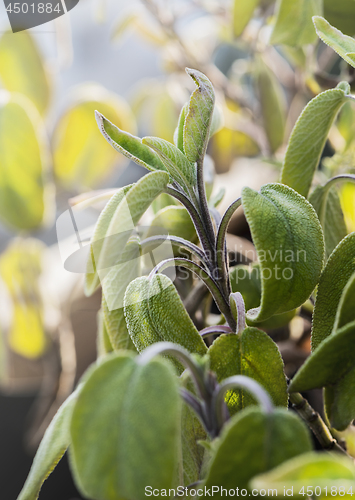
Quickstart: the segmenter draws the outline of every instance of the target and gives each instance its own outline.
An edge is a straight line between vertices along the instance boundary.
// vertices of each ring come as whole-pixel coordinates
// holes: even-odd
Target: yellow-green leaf
[[[4,87],[11,92],[18,92],[29,98],[37,108],[42,115],[48,107],[51,92],[47,75],[42,57],[29,31],[21,31],[23,32],[14,34],[10,32],[5,32],[0,39],[0,79]]]
[[[285,128],[286,112],[285,100],[282,87],[275,75],[266,65],[261,58],[258,59],[256,71],[256,79],[259,96],[264,127],[271,151],[273,153],[283,144]]]
[[[312,350],[317,349],[320,345],[332,332],[339,303],[343,290],[351,276],[355,271],[355,233],[352,233],[341,241],[330,256],[319,282],[314,310],[312,328]]]
[[[256,328],[246,328],[240,336],[235,334],[222,335],[215,340],[208,351],[212,370],[216,373],[219,382],[234,375],[244,375],[253,378],[268,392],[274,404],[278,406],[287,406],[288,401],[286,380],[283,370],[283,362],[277,346],[266,333]],[[235,413],[250,405],[255,404],[255,401],[250,394],[242,389],[227,392],[226,401],[231,412]]]
[[[355,12],[355,4],[354,0],[323,0],[324,6],[324,17],[334,26],[335,26],[346,34],[351,36],[355,34],[354,20]]]
[[[316,36],[312,22],[312,16],[321,15],[323,10],[323,5],[321,0],[278,0],[277,7],[276,22],[271,37],[271,44],[286,44],[296,47],[316,42]]]
[[[315,16],[313,19],[314,24],[318,35],[321,40],[328,45],[344,59],[347,63],[353,67],[355,67],[355,41],[352,37],[345,35],[339,30],[331,25],[327,20],[319,16]]]
[[[139,278],[132,282],[128,287],[124,298],[126,323],[131,337],[138,351],[142,352],[147,347],[157,342],[166,341],[177,343],[191,352],[202,355],[206,353],[207,349],[199,333],[190,318],[172,282],[167,276],[160,274],[154,277],[151,282],[145,277]]]
[[[85,86],[78,89],[73,99],[73,104],[62,115],[56,125],[53,137],[54,157],[54,169],[56,177],[65,187],[73,189],[85,189],[94,187],[105,179],[115,166],[122,165],[125,160],[114,151],[104,140],[99,133],[95,119],[95,110],[99,110],[111,121],[118,124],[120,128],[134,133],[136,127],[134,118],[128,104],[120,97],[98,86]]]
[[[346,82],[341,82],[336,88],[323,92],[309,102],[298,119],[291,135],[286,154],[281,174],[281,182],[291,187],[297,191],[303,196],[307,197],[311,186],[313,177],[320,160],[329,131],[339,111],[348,98],[350,87]]]
[[[275,409],[271,414],[266,414],[258,408],[248,408],[233,417],[224,427],[219,440],[214,447],[213,454],[209,467],[209,471],[205,483],[207,489],[218,486],[228,489],[235,489],[237,484],[240,491],[248,488],[249,481],[257,474],[268,471],[286,460],[311,450],[311,441],[308,429],[296,415],[285,409]],[[213,497],[220,499],[226,498],[220,490]],[[249,493],[251,497],[251,489]]]
[[[71,423],[71,454],[74,476],[80,489],[86,497],[104,500],[145,499],[145,486],[149,485],[155,488],[172,488],[176,486],[181,402],[179,395],[177,378],[169,365],[161,359],[155,359],[145,364],[139,363],[139,358],[127,352],[109,355],[99,364],[92,368],[87,376],[74,408]]]
[[[39,240],[31,239],[15,239],[2,254],[0,260],[0,274],[7,288],[13,304],[13,311],[8,340],[11,349],[22,356],[32,359],[37,358],[43,354],[47,346],[47,341],[43,321],[43,309],[39,281],[41,273],[41,262],[44,246]]]
[[[49,146],[45,134],[43,124],[39,115],[33,104],[26,98],[18,94],[12,94],[1,90],[0,96],[0,217],[5,223],[14,228],[28,231],[38,228],[50,214],[52,210],[53,189],[47,178],[50,159]]]
[[[296,457],[289,460],[267,473],[256,477],[252,479],[250,486],[252,488],[271,490],[277,495],[284,496],[285,488],[293,496],[299,492],[303,487],[306,492],[308,487],[314,489],[322,489],[328,487],[328,492],[331,487],[335,487],[338,492],[339,488],[344,488],[344,492],[354,487],[355,481],[355,468],[351,459],[335,453],[323,453],[311,452]]]
[[[70,423],[73,409],[79,391],[75,391],[61,406],[48,427],[44,435],[35,457],[29,474],[17,500],[37,500],[41,488],[43,483],[52,472],[70,444]]]
[[[252,17],[255,10],[259,3],[259,0],[234,0],[233,7],[233,33],[236,38],[241,35]]]
[[[249,188],[244,188],[242,192],[242,203],[259,259],[261,272],[262,292],[261,303],[259,307],[249,311],[247,317],[252,320],[258,322],[266,320],[275,314],[280,314],[295,309],[304,303],[309,297],[317,284],[323,266],[324,252],[324,244],[322,230],[317,216],[312,206],[301,196],[293,190],[281,184],[267,184],[261,188],[259,193]]]

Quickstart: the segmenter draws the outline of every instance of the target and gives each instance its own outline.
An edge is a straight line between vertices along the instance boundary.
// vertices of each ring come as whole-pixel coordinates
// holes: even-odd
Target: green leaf
[[[238,265],[230,269],[230,280],[232,293],[239,292],[242,294],[246,311],[256,308],[260,305],[261,295],[261,289],[260,264],[254,264],[250,266],[244,265]]]
[[[245,28],[251,19],[256,8],[259,4],[259,0],[234,0],[233,5],[233,33],[235,37],[239,37],[243,32]]]
[[[174,142],[176,147],[183,153],[184,153],[183,133],[187,112],[188,114],[189,105],[187,102],[182,108],[179,116],[177,128],[175,129],[174,138]]]
[[[196,414],[189,405],[183,403],[181,418],[181,442],[183,466],[183,477],[184,485],[187,486],[199,480],[202,473],[202,467],[205,453],[205,449],[198,443],[207,439],[206,433]],[[191,393],[195,394],[196,390],[187,372],[185,372],[181,377],[183,387],[187,388]]]
[[[102,298],[102,311],[104,323],[104,326],[113,349],[115,350],[126,349],[136,351],[135,347],[131,340],[127,327],[124,315],[124,311],[123,307],[116,309],[110,311],[105,300],[104,295]]]
[[[152,171],[157,170],[167,170],[157,155],[148,147],[142,143],[141,139],[121,130],[116,126],[114,125],[102,115],[97,112],[95,114],[97,123],[102,134],[108,142],[114,149],[139,165]]]
[[[95,257],[97,258],[101,250],[111,220],[117,208],[128,192],[134,185],[129,185],[118,190],[111,198],[101,213],[97,222],[91,241],[90,256],[88,260],[84,286],[85,293],[88,297],[93,294],[100,284],[99,276],[98,276],[95,264]],[[95,247],[95,253],[93,248],[93,247]]]
[[[325,398],[327,415],[332,427],[340,431],[345,429],[352,421],[355,417],[355,362],[353,356],[353,351],[355,347],[355,322],[353,321],[326,338],[316,350],[307,360],[295,376],[289,387],[290,392],[297,392],[317,388],[326,387]]]
[[[183,135],[184,152],[187,158],[191,163],[202,162],[204,156],[206,151],[209,138],[214,106],[215,98],[213,87],[208,78],[202,73],[196,70],[188,69],[186,70],[198,87],[192,94],[189,103],[188,112],[185,121]]]
[[[324,392],[325,410],[329,421],[332,427],[340,431],[344,430],[351,424],[354,419],[355,413],[355,366],[347,372],[345,376],[334,384],[326,387]]]
[[[286,460],[311,450],[311,440],[308,430],[301,420],[293,413],[284,409],[275,409],[271,414],[265,414],[258,408],[250,408],[234,416],[224,427],[219,441],[214,448],[214,454],[211,461],[208,475],[205,482],[206,487],[218,486],[228,489],[235,489],[237,484],[240,489],[247,489],[250,480],[256,475],[274,468]],[[223,498],[222,492],[218,493],[213,498]]]
[[[291,135],[286,154],[281,174],[281,182],[291,187],[297,191],[303,196],[307,197],[311,186],[313,177],[320,160],[330,128],[336,117],[339,110],[346,101],[350,91],[350,87],[347,83],[342,82],[334,89],[328,90],[320,94],[309,102],[298,119]]]
[[[81,86],[74,95],[70,106],[60,117],[56,125],[53,136],[54,172],[57,180],[69,190],[86,190],[94,187],[105,179],[114,168],[127,163],[125,159],[118,156],[105,142],[97,131],[97,127],[93,118],[96,109],[100,109],[109,119],[119,124],[123,128],[131,132],[135,131],[136,126],[134,117],[127,103],[119,96],[99,86]]]
[[[354,35],[355,33],[354,23],[353,21],[355,13],[355,4],[354,0],[339,0],[335,2],[332,0],[323,0],[324,4],[324,16],[329,22],[331,24],[339,29],[348,35]]]
[[[276,22],[270,40],[272,44],[284,44],[297,47],[316,42],[316,37],[312,23],[312,16],[318,15],[322,14],[322,0],[278,0],[277,7]]]
[[[185,121],[187,115],[189,110],[189,103],[186,103],[183,107],[180,114],[177,127],[174,134],[174,143],[177,148],[184,154],[184,146],[183,137]],[[209,136],[211,137],[220,130],[223,125],[223,113],[220,107],[215,107],[213,111],[212,120],[210,128],[210,132]]]
[[[97,355],[98,359],[113,351],[113,347],[110,340],[106,326],[104,318],[103,309],[102,311],[103,305],[101,309],[98,313],[97,318],[98,328],[96,346],[97,344]]]
[[[1,90],[0,97],[0,215],[3,222],[15,229],[28,231],[36,229],[52,215],[53,187],[49,182],[48,175],[50,159],[50,151],[42,121],[34,105],[26,98],[18,94],[12,94]],[[11,35],[15,38],[22,35]]]
[[[354,486],[355,476],[355,469],[351,459],[335,453],[324,453],[310,452],[296,457],[289,460],[267,473],[253,478],[250,484],[250,488],[277,490],[277,495],[284,496],[284,487],[289,491],[293,488],[293,496],[303,488],[307,489],[307,486],[314,488],[318,486],[322,489],[326,487],[344,488],[345,491]]]
[[[242,294],[246,311],[259,307],[261,300],[261,273],[259,264],[254,264],[250,266],[244,265],[240,265],[230,268],[230,279],[232,292],[239,292]],[[275,315],[260,323],[247,319],[247,324],[250,326],[255,326],[264,329],[269,329],[278,328],[289,323],[296,313],[296,310],[292,310],[285,313]]]
[[[22,357],[38,362],[45,353],[48,346],[48,340],[44,323],[43,312],[43,300],[40,285],[43,258],[46,248],[42,242],[33,238],[13,238],[5,250],[0,255],[0,276],[3,284],[6,288],[6,294],[12,307],[12,313],[6,337],[6,342],[13,352]],[[3,305],[3,312],[7,306]]]
[[[222,335],[215,340],[208,351],[212,371],[216,373],[219,382],[234,375],[244,375],[252,378],[265,388],[271,397],[274,404],[278,406],[287,406],[288,401],[286,380],[283,369],[283,362],[277,346],[266,333],[256,328],[249,327],[245,329],[240,336],[235,334]],[[255,404],[255,401],[250,394],[242,389],[227,392],[226,401],[231,412],[235,413],[250,405]]]
[[[127,248],[127,243],[135,227],[152,202],[164,189],[169,181],[168,173],[156,171],[146,175],[142,178],[132,187],[127,187],[127,190],[119,191],[110,201],[99,220],[95,230],[91,245],[95,273],[89,273],[86,282],[86,293],[92,293],[97,287],[100,279],[104,280],[112,267],[125,264],[129,259],[129,248]]]
[[[309,201],[313,206],[317,213],[323,229],[325,244],[326,258],[330,257],[329,256],[341,240],[347,235],[347,231],[341,206],[339,197],[335,188],[327,184],[324,186],[317,186],[310,196]]]
[[[142,140],[143,144],[147,145],[155,151],[170,174],[172,178],[182,186],[188,192],[190,192],[196,183],[196,172],[193,164],[188,161],[186,157],[179,149],[169,142],[162,139],[151,137],[144,137]]]
[[[177,343],[192,353],[204,355],[207,349],[202,339],[187,313],[174,285],[167,276],[160,274],[154,276],[151,281],[144,277],[134,280],[128,287],[124,298],[125,310],[125,316],[129,333],[138,351],[142,352],[145,348],[157,342],[166,341]]]
[[[246,187],[242,192],[242,201],[245,215],[249,225],[260,263],[262,286],[261,306],[248,312],[248,318],[253,321],[261,322],[274,315],[292,310],[303,304],[309,297],[317,284],[323,265],[324,245],[321,227],[313,207],[300,195],[286,186],[278,184],[267,184],[258,192]]]
[[[163,193],[157,197],[153,202],[152,204],[152,208],[154,213],[155,214],[164,208],[170,206],[180,206],[180,203],[174,198],[172,196],[165,193]]]
[[[322,41],[329,46],[352,67],[355,67],[355,59],[354,55],[355,51],[355,41],[353,38],[343,34],[341,31],[334,27],[324,18],[316,15],[313,19],[317,34]]]
[[[256,71],[256,80],[258,92],[260,100],[262,117],[265,131],[272,154],[283,144],[285,131],[286,111],[285,100],[282,87],[275,75],[266,65],[260,57],[257,62]]]
[[[48,107],[51,95],[51,90],[42,57],[35,43],[33,38],[28,31],[22,31],[19,35],[15,35],[11,32],[5,32],[0,39],[0,77],[3,87],[11,92],[16,92],[24,95],[31,100],[41,114],[44,114]]]
[[[168,206],[159,211],[154,218],[146,236],[149,237],[162,234],[162,227],[165,231],[165,234],[173,235],[195,243],[197,240],[196,230],[189,214],[185,208],[181,206]]]
[[[139,363],[139,359],[127,353],[109,356],[90,371],[74,408],[71,425],[71,455],[74,465],[73,470],[77,485],[85,496],[99,500],[124,500],[128,498],[145,499],[145,486],[150,485],[154,488],[173,488],[176,481],[180,419],[180,402],[177,379],[170,367],[163,360],[155,359],[146,364]]]
[[[353,351],[355,344],[355,337],[354,332],[355,324],[352,322],[331,335],[329,335],[304,363],[291,382],[289,388],[290,392],[297,392],[334,384],[348,372],[354,365]]]
[[[78,396],[78,390],[71,394],[57,412],[47,429],[41,442],[35,457],[29,474],[17,500],[36,500],[38,496],[43,483],[54,469],[64,454],[71,442],[70,435],[70,423],[74,405]]]
[[[115,325],[119,317],[123,318],[123,301],[125,292],[129,283],[141,275],[141,248],[138,239],[133,238],[128,241],[119,257],[120,263],[99,271],[99,274],[102,287],[102,292],[108,311],[105,317],[108,323],[110,312]],[[124,347],[121,343],[125,344],[130,338],[124,338],[124,331],[122,331],[123,339],[117,330],[115,335],[110,328],[110,337],[115,348],[119,346]],[[114,312],[121,309],[119,314]],[[130,346],[129,342],[126,347]]]
[[[332,333],[338,307],[343,290],[351,276],[355,271],[355,233],[351,233],[341,241],[330,256],[319,282],[314,310],[312,326],[312,350],[317,349],[322,342]]]
[[[340,328],[355,320],[355,310],[353,306],[353,300],[355,296],[355,272],[350,278],[347,283],[342,292],[337,311],[334,324],[333,330],[335,331]]]

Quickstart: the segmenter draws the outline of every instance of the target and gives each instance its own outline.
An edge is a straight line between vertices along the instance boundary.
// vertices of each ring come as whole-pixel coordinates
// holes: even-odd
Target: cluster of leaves
[[[344,221],[335,185],[344,180],[354,182],[354,175],[338,176],[309,192],[330,128],[342,106],[353,99],[347,82],[320,94],[307,105],[293,129],[284,160],[279,183],[266,184],[258,192],[246,187],[221,218],[205,192],[204,161],[208,140],[217,127],[218,115],[214,113],[214,90],[208,78],[197,70],[186,70],[198,86],[181,112],[173,143],[154,137],[138,138],[121,130],[97,111],[96,118],[103,136],[116,150],[151,171],[136,183],[116,191],[100,215],[92,240],[85,285],[87,294],[92,294],[101,284],[103,291],[99,344],[101,356],[59,411],[45,435],[19,500],[36,499],[43,481],[69,446],[73,475],[80,490],[90,498],[100,500],[144,498],[146,485],[162,490],[199,483],[202,487],[276,488],[282,495],[284,486],[355,485],[355,469],[350,458],[312,452],[309,430],[299,417],[287,409],[288,401],[303,400],[295,391],[326,387],[325,407],[331,427],[341,431],[355,418],[353,345],[355,322],[353,306],[355,275],[355,233],[344,234]],[[288,321],[315,291],[312,339],[313,352],[287,388],[279,349],[262,328]],[[188,279],[196,274],[212,296],[220,312],[219,325],[207,325],[198,331],[171,279],[161,272],[172,265],[187,270]],[[232,214],[242,205],[260,262],[242,277],[239,266],[229,267],[225,237]],[[313,18],[320,36],[351,63],[355,42],[330,26],[322,17]],[[156,216],[163,227],[166,220],[170,237],[154,233],[154,224],[141,239],[133,230],[156,198],[165,207]],[[154,263],[146,277],[144,259],[168,239],[176,255]],[[318,415],[321,431],[328,447],[338,447]],[[193,224],[193,238],[185,239],[181,232],[189,233],[182,221],[188,214]],[[316,435],[314,411],[309,419],[301,413]],[[117,300],[122,300],[123,307],[117,307]]]

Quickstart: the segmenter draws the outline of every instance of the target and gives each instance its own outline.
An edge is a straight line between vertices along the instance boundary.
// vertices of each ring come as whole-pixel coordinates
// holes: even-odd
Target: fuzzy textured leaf
[[[97,500],[124,500],[128,498],[145,499],[145,486],[149,484],[154,488],[169,488],[175,485],[176,480],[180,419],[180,400],[176,376],[164,360],[155,359],[145,365],[139,364],[133,356],[126,353],[110,355],[92,370],[87,378],[74,408],[71,425],[71,455],[74,465],[73,470],[76,481],[84,495]]]
[[[72,395],[67,398],[54,417],[47,429],[41,442],[35,457],[30,471],[22,490],[17,499],[18,500],[37,500],[41,488],[43,483],[51,473],[61,459],[71,442],[70,433],[70,423],[73,410],[79,391],[75,391]]]
[[[95,264],[95,257],[99,256],[110,222],[117,208],[133,185],[129,185],[120,189],[112,197],[101,213],[97,222],[91,241],[90,256],[88,260],[84,286],[85,293],[88,297],[93,294],[100,284],[99,276],[98,276]],[[95,253],[93,248],[93,247],[95,247]]]
[[[332,333],[339,303],[343,290],[351,276],[355,271],[355,233],[351,233],[341,241],[330,256],[319,282],[314,310],[312,326],[312,350],[317,349],[322,342]]]
[[[278,406],[287,406],[288,401],[286,380],[283,369],[283,362],[277,346],[266,333],[256,328],[245,328],[241,335],[232,334],[222,335],[215,340],[208,351],[212,370],[216,373],[219,382],[234,375],[244,375],[253,378],[268,392],[274,404]],[[227,392],[226,401],[230,411],[234,413],[250,405],[256,404],[250,393],[242,389]]]
[[[123,307],[110,311],[105,300],[104,295],[102,298],[102,310],[104,325],[111,344],[114,350],[126,349],[136,351],[129,334],[126,323],[124,315],[124,311]]]
[[[344,430],[351,422],[355,417],[355,362],[353,356],[355,345],[355,323],[354,321],[328,336],[308,359],[297,373],[289,387],[290,392],[297,392],[317,388],[326,387],[326,411],[330,422],[333,427],[338,430]]]
[[[353,367],[355,363],[353,355],[353,351],[355,344],[355,324],[352,322],[336,332],[328,336],[316,350],[305,362],[293,379],[288,390],[292,392],[297,392],[330,385],[334,383],[341,378]]]
[[[354,306],[355,288],[355,272],[350,278],[347,283],[343,290],[339,303],[334,323],[333,332],[340,328],[355,320],[355,310]]]
[[[350,91],[350,85],[342,81],[335,89],[328,90],[320,94],[309,102],[298,119],[292,132],[289,142],[281,174],[281,182],[291,187],[302,195],[307,197],[311,186],[313,177],[320,160],[327,138],[330,128],[343,104],[345,103]]]
[[[196,230],[189,214],[185,208],[181,206],[168,206],[159,211],[155,216],[148,231],[147,236],[148,237],[162,234],[162,227],[164,230],[164,234],[167,234],[179,237],[192,242],[197,242],[197,237]]]
[[[153,277],[151,281],[144,277],[136,279],[128,286],[124,300],[125,316],[129,333],[139,353],[155,342],[167,341],[179,344],[192,353],[203,355],[208,351],[199,333],[190,318],[172,282],[167,276],[160,274]]]
[[[196,182],[196,178],[194,165],[188,161],[186,157],[177,147],[165,140],[152,137],[144,137],[142,140],[143,144],[147,145],[155,151],[170,174],[172,178],[189,192]]]
[[[181,417],[181,441],[183,469],[183,477],[184,485],[187,486],[199,480],[201,476],[201,471],[204,459],[205,450],[198,442],[207,439],[206,433],[201,423],[196,414],[191,407],[183,402]],[[180,378],[184,387],[194,394],[196,393],[196,389],[187,371]]]
[[[335,188],[326,186],[317,186],[310,196],[309,201],[316,211],[322,226],[324,235],[326,259],[327,259],[338,244],[347,234],[347,230],[339,197]]]
[[[261,273],[259,264],[255,264],[250,266],[244,265],[240,265],[230,268],[230,279],[232,292],[241,292],[245,305],[245,311],[259,307],[261,300]],[[285,313],[277,314],[259,323],[246,318],[247,325],[267,329],[278,328],[290,322],[297,310],[292,310]]]
[[[184,153],[183,133],[185,121],[186,116],[188,112],[189,105],[187,102],[182,108],[179,116],[177,128],[175,129],[174,136],[174,142],[176,147],[183,153]]]
[[[215,100],[214,90],[212,84],[206,76],[197,70],[187,69],[187,72],[197,85],[197,89],[192,94],[190,99],[188,111],[185,120],[183,135],[184,151],[187,158],[191,163],[201,162],[205,154],[209,138]]]
[[[205,482],[206,487],[219,486],[227,489],[231,488],[235,489],[236,485],[241,489],[247,489],[250,480],[256,475],[274,468],[286,460],[311,450],[312,446],[308,429],[296,415],[284,409],[275,409],[271,414],[265,414],[258,408],[249,408],[235,416],[225,425],[211,461],[208,475]],[[220,492],[213,498],[223,498]]]
[[[127,191],[120,191],[111,199],[106,212],[99,220],[91,244],[92,252],[92,256],[94,263],[95,275],[92,274],[87,280],[86,286],[87,294],[95,290],[99,283],[99,279],[104,281],[111,269],[114,274],[115,266],[127,264],[127,262],[130,258],[130,250],[127,246],[127,242],[131,236],[134,229],[142,216],[150,206],[152,202],[164,189],[169,181],[169,173],[156,171],[146,175]]]
[[[312,16],[318,15],[322,14],[322,0],[278,0],[277,8],[276,21],[271,37],[271,44],[284,44],[297,47],[316,42],[316,37],[312,23]]]
[[[322,41],[329,46],[352,67],[355,67],[355,59],[354,55],[355,51],[355,41],[352,37],[345,35],[339,30],[331,25],[327,20],[319,16],[315,16],[313,19],[317,34]]]
[[[308,486],[314,488],[318,486],[322,489],[328,487],[345,488],[345,491],[354,486],[355,476],[355,469],[351,459],[335,453],[322,453],[310,452],[296,457],[289,460],[267,473],[253,478],[250,484],[250,488],[277,490],[277,495],[284,496],[284,488],[289,489],[293,487],[295,492],[300,491],[302,487]]]
[[[248,318],[258,322],[263,321],[274,315],[289,311],[302,305],[309,297],[317,284],[322,269],[324,253],[324,243],[321,227],[317,216],[312,206],[301,196],[293,190],[280,184],[267,184],[258,192],[246,187],[242,192],[242,202],[246,216],[257,251],[260,264],[262,284],[262,294],[260,307],[248,312]]]
[[[157,170],[167,170],[159,158],[149,147],[142,143],[141,139],[121,130],[107,119],[100,113],[96,112],[95,114],[97,123],[102,134],[110,145],[116,150],[137,164],[152,171]]]

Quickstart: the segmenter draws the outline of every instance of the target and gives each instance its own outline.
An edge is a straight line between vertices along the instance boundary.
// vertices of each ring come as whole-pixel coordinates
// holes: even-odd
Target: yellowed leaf
[[[40,226],[44,221],[45,217],[52,211],[53,193],[52,185],[48,181],[48,169],[50,161],[49,148],[45,135],[42,121],[34,105],[23,95],[15,93],[11,94],[6,91],[0,91],[0,217],[7,224],[16,229],[31,230]]]
[[[129,106],[125,100],[117,95],[108,91],[101,86],[81,86],[73,97],[73,103],[60,118],[56,126],[53,137],[54,157],[54,169],[56,177],[61,184],[68,188],[80,190],[94,187],[104,180],[114,167],[124,165],[128,162],[123,156],[118,154],[104,139],[99,132],[95,119],[94,113],[96,109],[121,129],[134,134],[136,130],[135,120]]]
[[[39,279],[41,272],[41,260],[43,245],[38,239],[15,239],[1,256],[0,261],[0,275],[7,288],[13,304],[12,321],[9,332],[8,342],[13,351],[27,358],[36,358],[42,355],[45,350],[47,343],[43,323],[42,301],[39,286]]]
[[[42,57],[32,37],[28,31],[23,31],[19,33],[5,32],[0,39],[0,79],[4,87],[11,92],[18,92],[23,94],[33,102],[41,114],[45,112],[49,104],[51,92],[47,74],[43,62]]]

